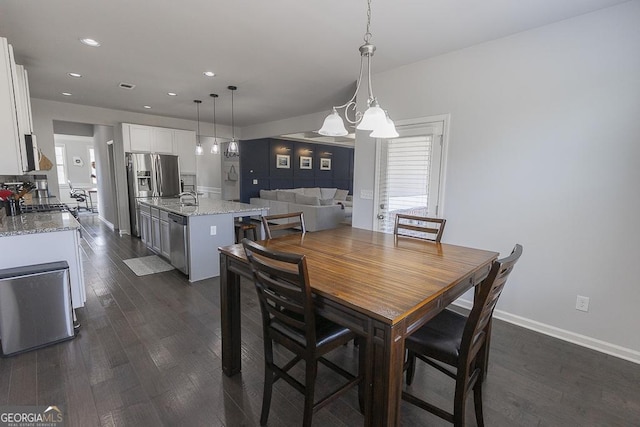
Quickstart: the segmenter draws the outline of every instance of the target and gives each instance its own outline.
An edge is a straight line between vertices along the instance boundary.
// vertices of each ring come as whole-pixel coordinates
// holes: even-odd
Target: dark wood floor
[[[263,368],[260,318],[255,293],[249,284],[243,288],[243,372],[230,379],[221,374],[219,284],[216,278],[191,284],[177,270],[137,278],[121,260],[150,254],[137,239],[117,236],[93,215],[84,215],[80,218],[84,228],[84,267],[87,290],[87,304],[77,312],[83,329],[75,340],[0,360],[0,405],[58,405],[64,409],[66,426],[151,426],[164,425],[225,426],[257,426],[261,405]],[[495,321],[489,371],[484,394],[486,426],[640,426],[640,366],[501,322]],[[279,382],[275,386],[269,426],[297,426],[302,420],[302,396],[287,384]],[[357,409],[357,395],[354,391],[315,414],[314,426],[362,426],[363,419]],[[437,401],[446,404],[452,400],[452,383],[433,374],[420,364],[412,390],[420,389]],[[404,426],[443,426],[450,425],[403,402],[402,418]],[[350,345],[338,349],[334,359],[355,372],[357,351]],[[339,381],[321,369],[319,393]],[[471,401],[468,407],[469,425],[475,425]],[[211,262],[218,262],[217,252],[212,247]]]

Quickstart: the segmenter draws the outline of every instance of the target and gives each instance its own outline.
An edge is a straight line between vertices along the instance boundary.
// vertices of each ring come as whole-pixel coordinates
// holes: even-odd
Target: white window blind
[[[381,153],[382,157],[379,186],[379,194],[381,203],[385,205],[383,209],[387,212],[383,221],[383,228],[385,232],[392,232],[396,213],[408,213],[416,215],[426,215],[429,207],[429,186],[433,135],[421,135],[419,136],[402,137],[392,140],[383,142]]]

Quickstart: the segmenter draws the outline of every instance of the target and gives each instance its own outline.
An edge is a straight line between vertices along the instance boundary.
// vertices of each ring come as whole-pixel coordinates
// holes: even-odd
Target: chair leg
[[[270,366],[273,364],[273,356],[272,345],[270,341],[265,341],[264,351],[265,363],[264,370],[265,368],[264,377],[263,400],[260,421],[260,425],[263,426],[267,424],[268,416],[269,416],[272,393],[272,389],[274,380],[274,373]]]
[[[460,390],[460,388],[465,388],[463,384],[462,387],[458,387],[458,384],[456,384],[456,391],[454,399],[454,403],[453,420],[454,427],[464,427],[465,423],[465,414],[467,394],[466,390]]]
[[[314,402],[315,386],[315,382],[317,374],[317,361],[305,361],[306,367],[305,390],[305,397],[303,421],[303,427],[311,427],[313,412]]]
[[[408,350],[407,355],[407,360],[406,381],[407,385],[411,385],[414,377],[415,372],[416,358],[414,352]]]
[[[478,379],[474,387],[474,403],[476,419],[478,427],[484,427],[483,415],[482,400],[482,379]]]

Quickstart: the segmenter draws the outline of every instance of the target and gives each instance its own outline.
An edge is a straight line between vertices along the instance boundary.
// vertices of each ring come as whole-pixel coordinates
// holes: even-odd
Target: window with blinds
[[[426,216],[429,210],[430,180],[431,172],[433,135],[419,135],[399,138],[382,142],[380,153],[380,173],[378,182],[380,207],[382,211],[386,211],[379,225],[381,231],[392,232],[396,213],[405,213]]]

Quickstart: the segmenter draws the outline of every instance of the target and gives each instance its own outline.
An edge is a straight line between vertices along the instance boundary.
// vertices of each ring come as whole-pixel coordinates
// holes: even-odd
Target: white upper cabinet
[[[152,134],[152,127],[147,126],[123,123],[123,132],[124,152],[152,152],[151,148]]]
[[[181,174],[196,174],[196,158],[195,154],[196,138],[196,133],[192,131],[124,123],[122,125],[124,152],[158,153],[163,154],[179,155],[180,169]]]
[[[180,166],[180,174],[196,174],[196,157],[195,153],[196,141],[196,134],[194,131],[182,130],[174,130],[174,140],[179,158]]]
[[[4,150],[0,158],[0,175],[22,175],[25,171],[38,170],[38,153],[35,139],[30,139],[29,151],[25,142],[25,134],[31,135],[33,126],[32,125],[31,109],[26,69],[16,64],[13,58],[13,50],[5,38],[0,38],[0,141]]]
[[[174,148],[174,129],[163,128],[153,127],[152,130],[152,152],[164,154],[176,154],[176,150]]]
[[[174,130],[172,129],[141,125],[122,123],[123,134],[124,152],[156,153],[177,155],[174,142]]]

